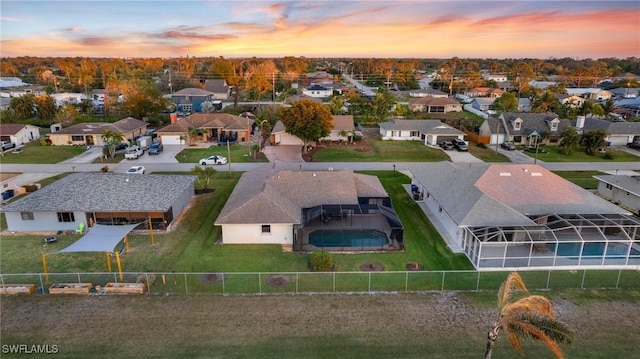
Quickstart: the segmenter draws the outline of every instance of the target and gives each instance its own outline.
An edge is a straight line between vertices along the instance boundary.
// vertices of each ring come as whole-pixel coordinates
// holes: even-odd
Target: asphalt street
[[[267,146],[264,151],[272,163],[231,163],[227,165],[215,166],[217,171],[237,171],[244,172],[265,165],[273,165],[276,161],[282,169],[326,170],[330,169],[337,170],[409,170],[422,164],[417,162],[303,162],[298,154],[299,146]],[[66,172],[98,172],[105,164],[92,162],[101,156],[101,151],[100,147],[94,147],[71,159],[55,164],[2,164],[0,168],[1,172],[12,173],[22,173],[18,182],[22,184],[33,183],[40,179]],[[519,151],[506,151],[502,149],[497,150],[508,156],[513,163],[520,163],[537,164],[551,171],[565,170],[570,171],[595,170],[612,173],[616,171],[640,171],[640,151],[637,162],[545,162],[533,159]],[[174,146],[165,146],[165,150],[160,155],[152,156],[146,154],[135,160],[124,160],[119,163],[106,164],[111,172],[124,172],[133,165],[143,165],[149,173],[161,171],[166,172],[188,172],[197,164],[193,163],[179,163],[174,157],[183,147],[176,145]],[[481,161],[467,153],[458,153],[451,151],[450,156],[453,162],[469,163],[473,164]]]

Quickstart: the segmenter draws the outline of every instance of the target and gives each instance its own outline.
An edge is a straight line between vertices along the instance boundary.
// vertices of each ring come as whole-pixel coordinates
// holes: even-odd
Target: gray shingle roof
[[[7,212],[30,211],[124,211],[168,211],[174,203],[188,188],[192,187],[196,177],[185,175],[139,175],[120,173],[76,173],[65,177],[1,208],[0,211]]]
[[[504,112],[500,118],[504,118],[503,125],[505,125],[509,134],[516,136],[520,135],[527,136],[535,132],[539,134],[547,133],[556,135],[560,135],[564,129],[571,126],[571,121],[567,119],[562,119],[557,115],[553,113],[520,113]],[[548,122],[556,118],[560,121],[559,122],[557,130],[552,132]],[[520,130],[514,130],[513,121],[517,119],[518,117],[523,121]]]
[[[593,176],[598,180],[612,185],[628,192],[632,193],[640,198],[640,176],[613,175],[601,175],[599,176]]]
[[[420,131],[421,133],[438,134],[459,135],[463,135],[464,133],[438,120],[415,120],[393,119],[394,120],[380,123],[379,126],[386,131],[395,130],[412,131],[410,130]]]
[[[415,177],[438,202],[445,211],[461,226],[522,225],[536,225],[526,215],[569,214],[627,214],[628,212],[573,184],[537,165],[509,164],[455,164],[446,162],[423,165],[412,172]]]
[[[81,123],[64,128],[56,132],[56,134],[78,134],[82,135],[95,134],[102,134],[105,129],[116,132],[125,133],[141,128],[147,125],[145,122],[131,117],[128,117],[112,123]]]

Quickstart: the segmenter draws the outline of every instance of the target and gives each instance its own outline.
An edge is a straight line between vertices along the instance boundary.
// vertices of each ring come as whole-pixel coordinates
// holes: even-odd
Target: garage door
[[[180,136],[174,135],[163,135],[165,136],[160,136],[162,140],[160,140],[163,145],[177,145],[184,144],[184,141],[180,142]]]

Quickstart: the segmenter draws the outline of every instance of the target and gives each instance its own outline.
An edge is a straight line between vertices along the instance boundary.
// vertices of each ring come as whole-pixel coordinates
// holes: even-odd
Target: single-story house
[[[498,88],[481,87],[477,87],[475,88],[464,92],[464,94],[470,97],[483,97],[496,98],[501,97],[504,93],[505,91]]]
[[[233,142],[245,142],[249,140],[251,135],[254,120],[248,118],[225,113],[194,113],[156,131],[159,141],[164,145],[174,145],[189,144],[195,141],[210,141],[219,143],[228,141]],[[195,136],[190,133],[191,129],[198,129],[202,131],[201,135]]]
[[[0,112],[8,110],[10,107],[11,102],[11,98],[7,97],[0,97]]]
[[[36,140],[40,138],[40,128],[36,126],[27,124],[7,123],[0,123],[0,139],[3,141],[8,141],[13,142],[17,146]]]
[[[583,96],[587,99],[593,100],[596,101],[605,101],[611,99],[612,95],[611,92],[610,92],[606,90],[598,89],[585,93]]]
[[[226,100],[230,98],[232,93],[233,87],[228,85],[225,80],[221,79],[206,79],[204,85],[204,89],[212,93],[215,99],[222,100]]]
[[[531,100],[528,98],[519,98],[518,101],[518,111],[521,112],[530,112],[531,110]]]
[[[597,193],[601,196],[624,208],[628,209],[634,213],[640,215],[640,176],[616,175],[599,175],[593,177],[598,180]]]
[[[592,118],[585,118],[583,123],[577,120],[575,126],[584,131],[589,131],[601,129],[606,130],[609,134],[605,140],[614,146],[625,146],[629,143],[637,141],[640,141],[640,122],[630,122],[614,121]]]
[[[64,145],[94,145],[101,146],[105,144],[102,138],[103,131],[108,130],[122,134],[125,141],[127,141],[146,134],[148,124],[146,122],[130,117],[111,123],[82,123],[63,128],[53,133],[49,134],[49,138],[53,146]]]
[[[450,96],[446,93],[435,89],[427,88],[423,88],[419,89],[413,89],[409,91],[409,96],[412,97],[428,97],[443,98],[447,98]]]
[[[482,97],[480,98],[473,98],[471,102],[472,107],[476,109],[477,110],[485,112],[491,109],[491,107],[495,101],[496,99],[497,98],[486,97]]]
[[[338,141],[347,141],[355,132],[355,128],[353,115],[333,115],[333,127],[329,135],[319,140]]]
[[[381,138],[384,140],[402,140],[421,141],[426,145],[437,145],[441,142],[446,140],[459,139],[463,140],[465,136],[463,132],[439,120],[417,120],[393,119],[393,120],[385,122],[379,124]]]
[[[293,145],[302,146],[304,145],[304,141],[298,137],[294,135],[287,132],[285,127],[282,121],[277,121],[274,127],[271,132],[270,139],[270,143],[273,145]]]
[[[571,121],[567,119],[560,119],[555,113],[517,113],[505,112],[500,115],[501,127],[505,129],[506,133],[505,141],[512,141],[517,145],[534,146],[537,144],[542,144],[555,143],[560,141],[560,135],[564,129],[571,126]],[[488,131],[494,131],[495,128],[488,126],[484,128]],[[480,134],[486,136],[491,134]]]
[[[222,230],[222,241],[226,244],[280,244],[285,250],[310,251],[319,248],[330,250],[363,250],[402,249],[402,226],[392,207],[389,197],[377,177],[354,173],[350,170],[334,171],[277,170],[268,165],[243,174],[215,222]]]
[[[640,221],[629,212],[568,181],[538,165],[526,164],[462,164],[447,162],[439,162],[415,167],[411,170],[413,199],[426,211],[451,249],[456,252],[464,252],[477,270],[570,269],[595,268],[636,268],[640,263]]]
[[[440,113],[458,112],[462,112],[462,104],[455,100],[450,98],[422,97],[421,98],[417,98],[410,101],[409,102],[410,109],[415,112]]]
[[[506,74],[495,74],[484,72],[482,72],[481,75],[484,80],[492,80],[496,82],[507,82],[508,78]]]
[[[618,99],[627,98],[635,98],[640,97],[640,88],[620,87],[608,90],[612,95],[612,98]]]
[[[334,89],[332,87],[328,87],[321,85],[317,84],[313,84],[304,88],[303,87],[302,94],[308,96],[315,98],[324,98],[331,97],[333,94]]]
[[[49,94],[54,99],[57,107],[61,107],[65,104],[72,104],[77,105],[82,103],[82,99],[83,100],[89,99],[86,95],[81,93],[57,93],[53,94]]]
[[[176,104],[176,109],[178,113],[189,114],[195,112],[202,112],[202,102],[215,100],[214,93],[210,91],[198,88],[184,88],[169,95],[171,100]]]
[[[0,208],[0,212],[5,214],[8,230],[16,232],[45,232],[74,230],[82,223],[89,225],[94,223],[101,224],[128,224],[141,223],[140,228],[148,228],[149,218],[154,229],[166,229],[180,214],[195,195],[194,184],[196,176],[178,175],[134,175],[123,173],[86,172],[71,174],[51,184],[28,194]]]
[[[560,94],[555,94],[555,97],[559,100],[562,105],[566,105],[571,108],[580,108],[583,106],[585,99],[582,97],[576,95]]]
[[[350,136],[355,135],[355,129],[354,120],[352,115],[333,115],[333,126],[329,135],[319,140],[334,141],[348,141]],[[284,124],[279,120],[275,125],[271,132],[270,143],[272,144],[285,145],[303,145],[304,141],[298,137],[287,132]],[[342,134],[344,131],[345,135]]]

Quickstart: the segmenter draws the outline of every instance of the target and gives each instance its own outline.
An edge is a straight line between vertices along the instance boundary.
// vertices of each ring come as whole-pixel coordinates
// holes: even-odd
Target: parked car
[[[223,165],[227,163],[227,159],[222,156],[214,155],[207,158],[202,159],[198,162],[202,165]]]
[[[125,150],[130,146],[128,145],[130,144],[122,142],[124,143],[117,144],[115,148],[116,151]]]
[[[633,149],[638,149],[640,152],[640,141],[637,141],[626,144],[628,145],[626,146]],[[3,144],[3,149],[4,147],[4,142]]]
[[[458,151],[468,151],[468,146],[465,141],[458,139],[454,139],[453,141],[452,139],[453,147]]]
[[[148,154],[151,155],[157,155],[161,152],[163,151],[163,146],[162,144],[158,142],[154,142],[149,148],[148,150]]]
[[[440,147],[445,150],[453,150],[454,148],[453,143],[450,141],[444,141],[440,142]]]
[[[144,166],[132,166],[134,167],[130,167],[126,172],[126,173],[133,174],[144,174],[146,170]]]
[[[2,141],[2,150],[4,151],[9,149],[14,148],[16,147],[15,143],[14,143],[10,141]]]
[[[132,146],[127,149],[127,150],[125,154],[125,158],[128,159],[136,159],[143,155],[144,153],[143,149],[138,146]]]
[[[516,148],[515,144],[514,143],[510,141],[506,141],[501,144],[501,147],[506,150],[515,150]]]

